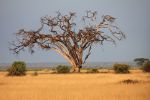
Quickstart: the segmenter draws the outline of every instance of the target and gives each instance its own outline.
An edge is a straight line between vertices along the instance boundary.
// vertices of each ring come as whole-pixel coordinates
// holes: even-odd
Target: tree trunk
[[[72,65],[72,69],[71,72],[78,73],[80,73],[80,71],[82,67],[81,65],[79,68],[79,65],[74,65],[76,66]]]
[[[61,51],[62,50],[54,49],[57,53],[61,54],[64,58],[68,60],[68,61],[71,65],[72,67],[72,71],[70,72],[74,72],[79,73],[81,68],[82,68],[82,54],[80,54],[80,56],[79,63],[77,63],[75,59],[73,57],[66,55],[67,54]]]
[[[80,69],[81,69],[79,66],[77,69],[76,67],[76,72],[79,73],[80,73]]]
[[[74,72],[76,73],[80,73],[80,68],[81,70],[82,66],[76,65],[74,68]]]

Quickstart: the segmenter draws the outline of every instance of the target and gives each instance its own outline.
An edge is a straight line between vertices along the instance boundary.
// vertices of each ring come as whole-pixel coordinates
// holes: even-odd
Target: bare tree
[[[10,49],[14,51],[14,52],[18,54],[21,50],[24,50],[27,46],[32,54],[34,52],[33,47],[38,46],[43,49],[50,50],[54,50],[58,53],[62,55],[65,59],[67,59],[72,66],[73,72],[80,72],[80,67],[81,69],[83,64],[84,64],[91,53],[91,51],[93,44],[98,44],[103,45],[104,40],[105,41],[109,41],[115,43],[115,40],[121,40],[126,37],[125,36],[121,30],[120,31],[119,27],[114,24],[116,18],[113,17],[109,15],[106,15],[102,17],[102,21],[98,22],[96,18],[97,17],[97,13],[95,10],[94,12],[90,11],[86,11],[86,15],[81,17],[82,22],[83,20],[83,25],[80,26],[80,27],[76,25],[75,21],[76,15],[76,13],[72,12],[71,11],[68,15],[64,15],[59,12],[57,12],[55,17],[47,16],[41,18],[41,26],[39,29],[35,30],[27,31],[23,29],[16,33],[17,37],[17,38],[16,42],[12,42],[13,47]],[[47,31],[45,33],[44,31],[47,27]],[[85,54],[85,58],[83,58],[83,54]],[[88,52],[83,52],[86,50]]]

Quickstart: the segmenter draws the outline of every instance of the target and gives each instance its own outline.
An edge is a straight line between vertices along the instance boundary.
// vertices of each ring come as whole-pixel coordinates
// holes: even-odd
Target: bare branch
[[[92,46],[90,44],[89,50],[88,48],[88,52],[84,60],[83,64],[84,64],[90,55],[91,53]]]

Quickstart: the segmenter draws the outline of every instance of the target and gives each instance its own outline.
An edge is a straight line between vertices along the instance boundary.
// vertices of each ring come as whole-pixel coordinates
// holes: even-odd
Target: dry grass
[[[146,73],[142,73],[141,71],[136,70],[134,71],[133,71],[129,74],[117,74],[109,73],[89,74],[48,74],[48,72],[44,74],[41,73],[40,72],[38,76],[32,76],[33,72],[29,72],[26,76],[18,77],[10,77],[6,76],[7,72],[0,72],[0,100],[150,100],[150,74]],[[125,79],[138,80],[141,82],[134,84],[127,84],[119,83],[123,80],[127,80]]]

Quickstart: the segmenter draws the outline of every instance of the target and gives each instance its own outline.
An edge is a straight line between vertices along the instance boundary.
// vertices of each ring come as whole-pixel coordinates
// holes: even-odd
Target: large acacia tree
[[[79,72],[83,65],[91,53],[91,51],[93,44],[103,45],[104,40],[105,41],[109,41],[115,44],[116,39],[117,40],[121,40],[126,37],[125,36],[118,26],[114,23],[116,18],[113,17],[109,15],[102,16],[102,20],[101,21],[97,21],[97,12],[95,11],[86,11],[85,16],[81,16],[81,19],[78,23],[77,24],[75,18],[77,17],[75,12],[70,12],[69,14],[65,15],[59,12],[56,13],[56,16],[52,17],[53,16],[46,16],[41,18],[41,27],[36,30],[32,30],[28,31],[23,29],[19,30],[20,31],[16,33],[17,37],[16,41],[12,42],[13,47],[10,49],[14,51],[14,52],[18,54],[21,50],[23,50],[28,47],[31,53],[35,52],[34,51],[33,48],[38,46],[39,47],[43,49],[49,50],[53,50],[62,55],[72,66],[73,72]],[[81,24],[82,19],[83,22]]]

